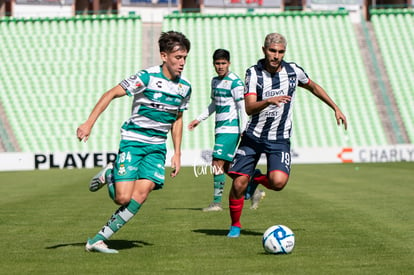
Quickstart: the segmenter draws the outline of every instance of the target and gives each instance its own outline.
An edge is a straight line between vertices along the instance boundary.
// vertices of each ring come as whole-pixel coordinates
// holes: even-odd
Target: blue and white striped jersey
[[[129,96],[134,96],[132,107],[131,116],[121,127],[121,138],[124,140],[134,140],[154,144],[160,144],[166,142],[168,132],[170,131],[172,124],[177,118],[178,113],[182,111],[187,110],[191,94],[191,84],[183,77],[173,81],[165,77],[162,72],[161,66],[156,66],[143,70],[128,78],[123,80],[120,84]]]
[[[307,84],[311,81],[303,69],[296,64],[282,61],[282,69],[279,73],[272,74],[266,71],[264,65],[264,59],[260,59],[256,65],[252,66],[246,70],[245,89],[245,97],[251,94],[257,94],[257,101],[261,101],[275,96],[286,95],[291,96],[291,101],[280,106],[270,105],[257,114],[251,116],[246,129],[246,133],[261,139],[270,140],[274,140],[287,139],[291,137],[292,123],[292,115],[295,96],[295,91],[298,84]]]

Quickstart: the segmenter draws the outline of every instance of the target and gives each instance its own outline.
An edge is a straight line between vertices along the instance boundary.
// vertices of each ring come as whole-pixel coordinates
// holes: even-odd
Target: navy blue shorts
[[[289,139],[271,141],[265,140],[261,140],[253,136],[247,135],[244,133],[229,171],[229,174],[252,176],[256,166],[262,154],[266,154],[267,166],[267,172],[269,173],[273,171],[281,171],[289,175],[291,166],[290,143]]]

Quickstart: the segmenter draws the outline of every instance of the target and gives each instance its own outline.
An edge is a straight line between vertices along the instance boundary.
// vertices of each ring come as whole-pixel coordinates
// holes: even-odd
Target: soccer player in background
[[[246,87],[244,95],[245,99],[246,111],[250,118],[241,140],[232,166],[228,172],[233,180],[229,198],[229,203],[231,222],[230,230],[227,236],[235,238],[240,236],[241,225],[240,220],[244,202],[244,193],[252,176],[253,190],[259,183],[272,190],[281,191],[288,182],[291,166],[290,141],[292,126],[292,119],[293,105],[297,86],[307,89],[326,104],[333,109],[335,116],[338,125],[343,124],[346,130],[347,126],[346,117],[322,87],[311,80],[303,69],[293,62],[287,62],[283,60],[287,44],[285,37],[277,33],[271,33],[266,36],[262,50],[264,55],[264,59],[259,60],[257,64],[247,69],[245,83]],[[266,154],[267,164],[267,174],[256,173],[255,168],[262,153]]]
[[[89,187],[90,191],[96,191],[107,183],[109,193],[114,202],[120,206],[113,214],[108,221],[92,239],[88,239],[85,247],[87,251],[95,251],[105,253],[118,253],[117,250],[108,248],[104,241],[108,239],[135,215],[146,200],[152,190],[162,189],[164,183],[165,175],[166,141],[168,132],[171,131],[174,153],[171,160],[172,171],[170,175],[174,177],[179,173],[181,165],[181,148],[183,125],[182,117],[183,111],[188,108],[191,92],[191,85],[185,78],[181,76],[190,50],[190,41],[181,33],[173,31],[162,32],[158,41],[162,65],[142,70],[128,78],[123,80],[116,86],[103,94],[95,106],[87,120],[77,128],[77,136],[80,141],[87,141],[93,126],[100,115],[114,99],[127,95],[133,97],[131,117],[121,126],[121,139],[115,164],[110,163],[92,179]]]
[[[244,85],[242,80],[233,72],[229,71],[230,64],[230,51],[223,49],[217,49],[213,54],[213,65],[217,75],[211,79],[211,103],[196,119],[189,123],[188,127],[191,131],[215,112],[215,143],[213,151],[213,156],[212,165],[214,189],[213,196],[213,200],[209,206],[203,209],[203,211],[222,211],[222,198],[225,182],[225,178],[234,155],[239,141],[240,135],[244,130],[248,117],[245,111],[244,96]],[[254,195],[248,195],[252,200],[252,207],[257,208],[259,202],[265,195],[264,191],[257,190]]]

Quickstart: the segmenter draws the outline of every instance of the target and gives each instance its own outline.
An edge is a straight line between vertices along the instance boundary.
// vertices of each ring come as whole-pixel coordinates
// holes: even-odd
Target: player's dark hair
[[[190,50],[191,44],[184,34],[174,31],[168,31],[166,32],[162,32],[158,41],[160,52],[164,52],[169,53],[179,50],[186,50],[188,53]]]
[[[213,61],[219,60],[220,59],[224,59],[230,62],[230,52],[228,50],[222,49],[217,49],[213,54]]]

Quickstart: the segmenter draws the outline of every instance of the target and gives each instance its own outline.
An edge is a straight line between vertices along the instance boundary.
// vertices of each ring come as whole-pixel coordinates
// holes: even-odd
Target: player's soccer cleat
[[[257,209],[261,200],[264,199],[265,195],[266,195],[264,191],[257,189],[256,190],[252,197],[251,201],[251,205],[250,209]]]
[[[202,209],[203,212],[209,212],[218,211],[222,211],[223,209],[221,203],[216,203],[212,202],[208,207]]]
[[[91,192],[95,192],[102,188],[107,182],[106,181],[106,173],[109,169],[113,169],[113,165],[112,162],[109,162],[100,172],[93,177],[89,185],[89,189]]]
[[[117,250],[108,248],[108,246],[101,240],[98,241],[92,244],[89,242],[91,241],[89,238],[85,246],[85,250],[89,252],[93,252],[94,251],[103,253],[112,254],[118,253],[118,251]]]
[[[240,227],[232,226],[230,228],[229,234],[228,232],[227,237],[232,238],[238,238],[240,235],[241,228]]]
[[[254,193],[256,192],[256,187],[257,189],[258,184],[255,180],[255,178],[262,175],[261,170],[259,169],[255,169],[253,176],[250,178],[246,191],[245,196],[245,200],[248,200],[252,198]]]

